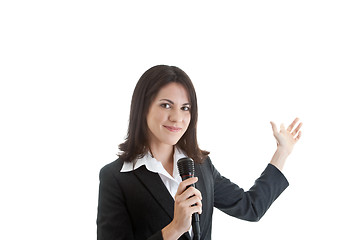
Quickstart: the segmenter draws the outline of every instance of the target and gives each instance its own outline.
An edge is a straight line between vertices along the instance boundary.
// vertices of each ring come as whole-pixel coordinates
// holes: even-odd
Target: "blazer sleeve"
[[[214,206],[224,212],[234,217],[249,221],[259,221],[271,205],[284,190],[288,187],[289,183],[281,171],[271,164],[268,164],[266,168],[261,175],[255,182],[253,186],[246,192],[237,185],[233,183],[228,179],[222,176],[210,162],[212,170],[214,182]]]
[[[97,225],[97,240],[134,240],[133,228],[128,210],[125,203],[125,197],[122,191],[120,186],[117,181],[112,170],[107,165],[101,169],[99,179],[100,177],[99,194],[98,206]],[[148,240],[162,240],[162,234],[160,229],[159,231],[152,235]]]

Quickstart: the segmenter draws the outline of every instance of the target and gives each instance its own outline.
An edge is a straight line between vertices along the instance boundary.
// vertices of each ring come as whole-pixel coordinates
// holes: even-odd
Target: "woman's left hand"
[[[278,131],[276,126],[274,122],[270,122],[272,126],[274,136],[277,142],[278,150],[282,150],[285,154],[289,155],[292,151],[295,144],[297,143],[301,136],[301,132],[300,129],[302,125],[301,121],[298,126],[294,129],[294,128],[296,124],[299,120],[299,118],[295,118],[295,120],[289,125],[287,129],[285,129],[284,124],[280,124],[280,131]]]

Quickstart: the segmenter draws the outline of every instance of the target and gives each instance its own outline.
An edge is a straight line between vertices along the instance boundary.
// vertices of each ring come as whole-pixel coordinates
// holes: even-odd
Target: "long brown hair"
[[[163,65],[158,65],[147,70],[140,78],[134,90],[131,103],[129,122],[127,136],[124,143],[119,145],[119,148],[122,152],[118,155],[125,161],[130,162],[145,155],[149,150],[149,141],[147,121],[147,115],[152,102],[161,88],[168,84],[173,82],[182,84],[187,91],[190,99],[191,109],[190,107],[191,119],[188,128],[176,145],[178,147],[197,163],[201,163],[207,156],[209,152],[200,149],[197,142],[197,123],[198,113],[196,93],[193,85],[188,75],[178,67]]]

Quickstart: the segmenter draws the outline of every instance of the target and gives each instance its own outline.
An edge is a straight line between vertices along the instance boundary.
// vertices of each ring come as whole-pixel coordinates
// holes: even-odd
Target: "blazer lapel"
[[[137,169],[133,172],[136,176],[145,187],[150,193],[157,201],[171,219],[173,219],[174,213],[174,200],[168,191],[166,187],[157,173],[154,173],[147,170],[145,166],[142,166]]]
[[[144,186],[150,193],[153,197],[159,204],[164,210],[171,219],[172,220],[174,216],[174,200],[172,197],[158,174],[147,170],[145,166],[142,166],[137,169],[134,172],[135,175]],[[190,236],[188,232],[186,232],[178,239],[186,239],[191,240]]]

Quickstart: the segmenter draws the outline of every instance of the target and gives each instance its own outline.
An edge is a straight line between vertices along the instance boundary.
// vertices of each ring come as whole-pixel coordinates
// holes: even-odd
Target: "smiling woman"
[[[196,93],[189,77],[181,69],[171,66],[160,65],[151,68],[142,75],[135,88],[132,99],[127,139],[119,147],[122,152],[118,159],[102,168],[100,175],[99,202],[97,223],[99,240],[118,239],[197,239],[211,240],[211,236],[213,208],[215,207],[232,216],[249,221],[258,221],[265,213],[270,206],[289,184],[281,171],[283,164],[301,135],[301,122],[296,128],[297,118],[287,129],[281,124],[279,133],[275,124],[271,122],[275,139],[278,144],[278,148],[269,164],[250,190],[246,192],[241,188],[220,174],[213,165],[209,157],[209,152],[200,150],[198,146],[196,133],[197,119],[197,104]],[[185,156],[194,159],[195,177],[182,181],[177,168],[177,161]],[[194,213],[200,214],[200,234],[196,231],[192,232],[191,219]],[[196,183],[196,188],[192,186]]]
[[[202,150],[198,147],[196,129],[198,114],[196,93],[193,85],[188,75],[179,68],[174,66],[159,65],[151,68],[144,73],[139,80],[134,90],[131,105],[128,134],[125,142],[119,145],[119,149],[123,152],[120,155],[124,160],[130,162],[142,157],[150,150],[154,155],[156,145],[151,146],[151,139],[156,140],[163,139],[165,133],[164,130],[168,130],[173,133],[180,133],[177,135],[173,134],[167,137],[172,137],[172,145],[176,145],[186,152],[187,156],[193,158],[195,162],[201,162],[210,153]],[[182,128],[180,131],[176,128]]]
[[[186,89],[180,83],[170,83],[162,88],[157,95],[150,107],[147,117],[147,122],[149,130],[150,149],[153,150],[157,146],[162,145],[166,145],[171,148],[175,145],[186,131],[189,125],[191,117],[189,109],[189,102]]]
[[[191,119],[187,90],[181,84],[173,82],[166,85],[159,91],[150,107],[147,117],[147,121],[149,136],[149,150],[152,156],[162,163],[167,172],[172,176],[173,170],[173,160],[172,162],[174,147],[187,130]]]

